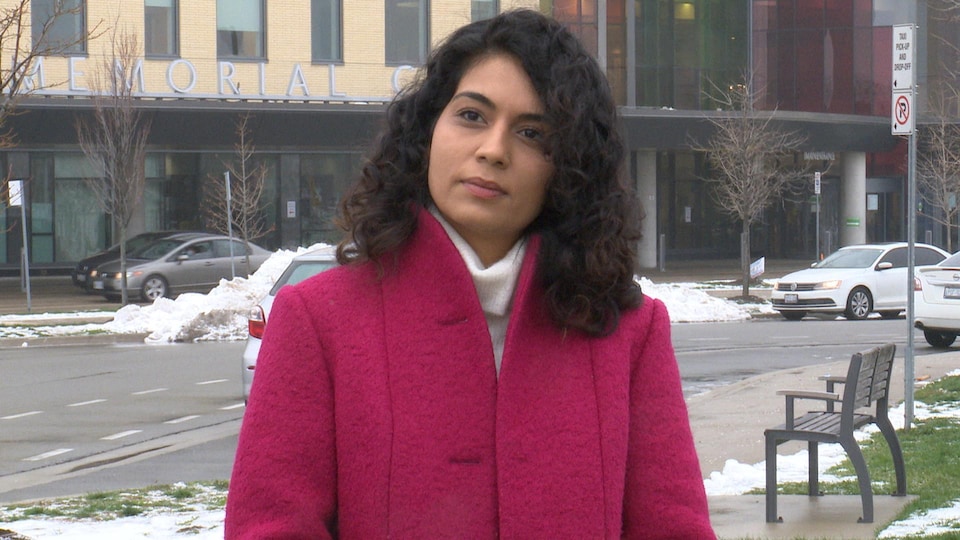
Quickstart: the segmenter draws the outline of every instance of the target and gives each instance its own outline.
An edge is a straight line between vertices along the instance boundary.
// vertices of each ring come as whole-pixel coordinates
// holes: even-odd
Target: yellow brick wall
[[[265,86],[264,93],[269,98],[284,98],[293,82],[292,100],[304,95],[303,83],[312,97],[329,96],[334,92],[356,98],[388,99],[394,94],[393,83],[397,67],[384,65],[384,0],[344,0],[343,5],[343,63],[334,66],[334,85],[330,78],[331,66],[311,64],[310,21],[310,0],[268,0],[266,16],[267,30],[266,57],[262,68],[259,62],[234,61],[232,79],[244,98],[259,96],[262,78]],[[180,61],[172,59],[144,59],[143,66],[146,94],[174,94],[167,80],[168,75],[176,88],[186,88],[195,74],[194,86],[186,95],[236,97],[229,85],[221,82],[221,67],[216,55],[216,0],[180,0],[179,5],[179,35]],[[87,44],[88,56],[73,59],[74,87],[90,89],[105,59],[109,58],[113,36],[120,32],[135,32],[142,48],[144,25],[144,2],[137,0],[87,0],[87,27],[96,34]],[[436,44],[452,31],[470,20],[470,0],[431,0],[430,42]],[[54,93],[68,92],[69,59],[61,57],[48,57],[43,60],[44,80]],[[538,8],[540,0],[501,0],[501,9],[521,7]],[[413,71],[401,71],[399,81],[405,84],[413,75]],[[0,0],[0,7],[9,10],[18,0]],[[24,43],[29,43],[29,15],[27,17]],[[303,79],[293,76],[298,65]]]

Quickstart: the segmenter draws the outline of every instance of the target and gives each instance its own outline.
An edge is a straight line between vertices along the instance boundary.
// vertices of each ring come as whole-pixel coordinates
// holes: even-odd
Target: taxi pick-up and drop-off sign
[[[892,75],[892,111],[891,115],[893,135],[909,135],[914,132],[915,122],[915,116],[913,111],[914,97],[914,60],[914,51],[913,42],[914,28],[913,24],[893,26]]]

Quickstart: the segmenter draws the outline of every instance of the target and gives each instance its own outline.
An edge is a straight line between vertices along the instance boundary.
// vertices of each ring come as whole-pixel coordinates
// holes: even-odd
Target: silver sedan
[[[256,271],[272,253],[258,246],[225,236],[205,233],[181,233],[158,240],[136,250],[127,257],[127,292],[130,297],[150,301],[163,297],[171,297],[184,292],[208,292],[218,285],[221,279],[230,279],[235,276],[246,276]],[[98,269],[98,278],[93,285],[94,289],[110,299],[120,298],[122,286],[122,275],[120,271],[120,260],[102,264]]]

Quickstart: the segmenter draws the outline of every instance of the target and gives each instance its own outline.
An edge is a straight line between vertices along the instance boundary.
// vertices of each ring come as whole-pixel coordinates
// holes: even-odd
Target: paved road
[[[730,384],[746,378],[776,370],[822,364],[848,359],[852,353],[870,346],[890,342],[897,343],[899,357],[903,357],[907,339],[906,319],[892,320],[871,319],[866,321],[822,320],[809,319],[795,323],[775,318],[743,323],[720,323],[676,324],[672,326],[672,335],[684,383],[685,392],[688,397],[715,387]],[[915,331],[915,357],[944,352],[927,345],[919,331]]]
[[[4,376],[0,382],[0,500],[13,500],[8,493],[55,479],[72,478],[119,463],[134,463],[216,440],[235,437],[243,412],[239,360],[243,344],[235,342],[155,346],[123,345],[6,349],[0,364]],[[182,463],[180,468],[209,459],[199,455]],[[203,475],[199,478],[222,478],[222,467],[216,476]],[[229,462],[221,451],[215,461]]]
[[[243,410],[240,394],[239,363],[242,342],[153,346],[137,345],[79,346],[5,350],[0,363],[0,501],[12,501],[185,481],[228,478]],[[753,322],[673,325],[673,336],[688,396],[754,375],[784,368],[837,362],[869,344],[885,341],[905,342],[906,321],[815,321],[792,322],[772,320]],[[917,354],[935,352],[924,344]]]

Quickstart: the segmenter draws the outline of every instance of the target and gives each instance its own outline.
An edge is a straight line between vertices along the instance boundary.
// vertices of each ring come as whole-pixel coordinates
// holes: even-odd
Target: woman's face
[[[546,152],[545,139],[549,127],[544,119],[544,106],[520,63],[511,55],[499,53],[481,57],[463,76],[452,99],[441,112],[433,130],[428,163],[428,184],[431,197],[442,215],[469,244],[487,266],[501,259],[517,241],[524,230],[540,213],[554,168]]]

